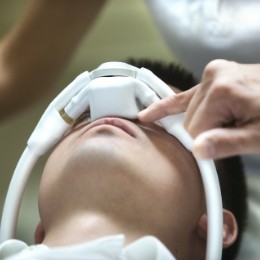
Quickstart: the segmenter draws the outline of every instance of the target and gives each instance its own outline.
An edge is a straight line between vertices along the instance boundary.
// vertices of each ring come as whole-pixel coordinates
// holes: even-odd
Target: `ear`
[[[237,222],[234,216],[230,211],[223,209],[223,248],[226,248],[230,246],[236,241],[238,233],[238,229]],[[206,241],[207,237],[207,218],[206,214],[203,214],[199,219],[197,223],[197,227],[196,231],[199,238]]]
[[[223,212],[223,248],[226,248],[230,246],[236,241],[238,233],[238,227],[236,219],[234,215],[229,211],[224,209]]]
[[[34,238],[35,244],[41,244],[43,241],[45,237],[45,233],[43,225],[41,221],[40,221],[36,227],[34,235]]]
[[[197,235],[202,241],[206,242],[207,238],[207,218],[206,214],[203,214],[199,219],[197,223],[196,231]]]

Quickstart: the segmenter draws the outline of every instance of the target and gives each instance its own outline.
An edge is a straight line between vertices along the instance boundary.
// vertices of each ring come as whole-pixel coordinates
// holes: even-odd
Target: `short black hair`
[[[224,159],[216,160],[215,163],[219,178],[223,202],[223,207],[233,213],[238,223],[238,235],[237,239],[233,245],[226,249],[223,249],[222,259],[227,260],[235,259],[238,253],[246,224],[247,216],[247,189],[244,170],[241,158],[239,155]],[[153,61],[146,59],[128,59],[126,62],[139,68],[143,67],[150,70],[158,77],[168,84],[176,87],[183,91],[187,90],[197,84],[195,77],[187,70],[177,63],[167,63],[159,61]]]

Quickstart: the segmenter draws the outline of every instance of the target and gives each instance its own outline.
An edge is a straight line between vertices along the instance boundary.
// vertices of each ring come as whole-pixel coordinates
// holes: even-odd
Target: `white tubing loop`
[[[70,126],[59,116],[59,111],[64,108],[75,95],[90,82],[89,73],[85,72],[81,74],[71,83],[52,101],[43,114],[34,130],[29,139],[27,143],[31,150],[35,151],[39,156],[43,154],[55,144],[60,139]]]
[[[43,154],[55,144],[63,135],[70,126],[62,120],[58,112],[58,110],[63,108],[75,94],[79,92],[90,80],[88,71],[81,74],[62,91],[50,104],[45,111],[27,142],[28,145],[21,157],[17,165],[11,180],[6,197],[2,213],[0,235],[1,242],[13,238],[16,229],[19,212],[24,191],[31,172],[39,156]]]
[[[37,160],[37,156],[33,153],[27,148],[26,148],[23,153],[17,165],[10,183],[6,197],[2,215],[1,224],[0,243],[4,242],[5,240],[10,239],[14,237],[21,203],[25,187],[31,172]]]
[[[160,100],[160,99],[154,91],[143,82],[141,81],[138,82],[140,83],[136,85],[136,92],[135,94],[138,99],[144,107],[147,107],[153,103]]]
[[[148,85],[149,87],[153,89],[160,98],[164,98],[172,95],[175,94],[173,90],[164,82],[160,79],[154,74],[149,70],[144,68],[141,68],[138,72],[136,78]]]
[[[207,212],[208,224],[207,222],[208,227],[206,257],[207,260],[211,260],[212,259],[216,260],[220,260],[222,256],[223,241],[223,237],[222,233],[223,231],[223,220],[222,201],[220,188],[218,176],[213,162],[212,160],[197,160],[198,166],[200,170],[204,187],[206,198]]]
[[[222,201],[220,187],[217,173],[215,167],[213,160],[199,160],[195,158],[200,171],[204,188],[208,220],[207,246],[206,253],[206,259],[209,260],[213,259],[217,260],[221,259],[222,251],[222,236],[223,224]],[[184,114],[177,114],[179,115],[168,116],[162,119],[158,120],[164,127],[166,131],[177,138],[184,146],[187,150],[192,151],[193,144],[193,140],[184,127],[182,123],[184,118]]]
[[[90,78],[90,74],[87,70],[76,77],[67,87],[63,89],[57,97],[50,103],[48,107],[45,111],[41,118],[42,118],[48,115],[48,112],[52,110],[53,109],[60,110],[65,107],[74,96],[81,91],[84,87],[88,85],[91,80]]]
[[[65,106],[64,111],[65,111],[67,115],[76,120],[79,116],[87,110],[88,110],[89,106],[89,98],[88,94],[89,90],[88,85],[80,91],[77,95],[73,97],[69,103]],[[91,83],[90,81],[89,85]]]
[[[139,69],[124,63],[112,62],[114,63],[106,63],[90,73],[86,72],[81,74],[56,97],[46,110],[28,142],[31,150],[26,149],[17,166],[8,191],[1,224],[1,242],[13,236],[16,226],[18,213],[20,206],[23,193],[29,175],[37,159],[37,156],[45,152],[56,142],[62,137],[64,133],[70,126],[61,119],[57,111],[63,108],[70,117],[75,119],[86,110],[90,107],[91,113],[96,113],[92,120],[102,116],[111,116],[112,110],[107,114],[106,109],[112,105],[116,116],[122,116],[124,117],[128,108],[132,108],[131,116],[136,118],[141,106],[135,103],[137,98],[143,106],[147,106],[160,99],[174,94],[171,88],[147,69]],[[197,160],[198,166],[200,170],[204,187],[206,200],[208,220],[208,234],[206,254],[206,260],[217,260],[221,258],[222,248],[222,231],[223,225],[222,204],[218,178],[213,161],[203,161]],[[123,101],[130,98],[132,103],[127,106],[123,105],[118,101],[123,93],[117,95],[118,88],[114,86],[110,86],[110,88],[99,88],[96,93],[94,81],[90,91],[88,87],[92,80],[104,76],[117,76],[130,77],[132,82],[136,81],[133,86],[128,85],[128,95],[123,96]],[[183,126],[183,115],[177,115],[164,118],[159,121],[168,133],[176,137],[187,149],[191,151],[193,140],[186,131]],[[116,82],[116,77],[114,79],[107,77],[103,82]],[[109,90],[111,97],[105,97],[104,95],[109,95]],[[36,141],[40,139],[45,140],[42,142]],[[31,158],[27,159],[29,153]],[[52,136],[53,131],[56,135]],[[9,208],[8,204],[12,204]],[[121,110],[121,112],[115,112]]]
[[[90,79],[92,80],[100,77],[109,76],[122,76],[136,78],[136,75],[139,69],[131,65],[121,62],[107,62],[105,63],[104,63],[90,73]]]

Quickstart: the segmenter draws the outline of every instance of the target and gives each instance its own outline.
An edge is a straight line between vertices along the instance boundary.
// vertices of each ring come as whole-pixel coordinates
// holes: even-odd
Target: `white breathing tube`
[[[2,216],[0,234],[0,242],[13,238],[15,233],[20,206],[26,184],[32,170],[38,158],[46,152],[58,141],[62,138],[64,134],[81,114],[88,109],[90,109],[91,121],[95,120],[100,117],[111,116],[123,117],[133,119],[137,117],[138,112],[142,109],[141,105],[146,107],[157,100],[175,94],[170,88],[150,71],[144,68],[139,69],[133,66],[119,62],[109,62],[103,64],[94,71],[82,73],[55,98],[44,113],[28,141],[27,146],[19,161],[15,170],[7,193]],[[217,260],[221,259],[222,251],[222,234],[223,226],[222,203],[220,188],[217,173],[214,164],[212,160],[199,160],[195,158],[199,167],[205,192],[208,221],[208,227],[206,257],[207,260]],[[177,138],[184,146],[187,150],[192,151],[193,140],[186,131],[183,126],[183,114],[168,116],[159,121],[166,131]]]

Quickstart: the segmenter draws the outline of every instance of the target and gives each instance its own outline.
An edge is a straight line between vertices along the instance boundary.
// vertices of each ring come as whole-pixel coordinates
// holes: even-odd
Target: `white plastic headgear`
[[[92,121],[102,117],[111,116],[122,117],[132,119],[136,118],[139,111],[144,107],[146,107],[158,100],[174,94],[171,88],[150,71],[144,68],[140,69],[122,62],[109,62],[103,64],[91,72],[85,72],[81,74],[58,95],[47,108],[29,139],[25,150],[18,163],[12,178],[7,194],[1,221],[0,243],[13,237],[15,232],[21,202],[25,187],[30,174],[39,156],[42,155],[57,143],[80,115],[89,109]],[[208,234],[206,256],[206,260],[221,259],[222,249],[222,233],[223,227],[222,202],[218,176],[214,164],[212,160],[199,160],[195,158],[197,162],[201,174],[205,192],[208,221]],[[187,150],[192,151],[193,140],[183,126],[183,113],[158,120],[168,133],[176,137],[184,146]]]

